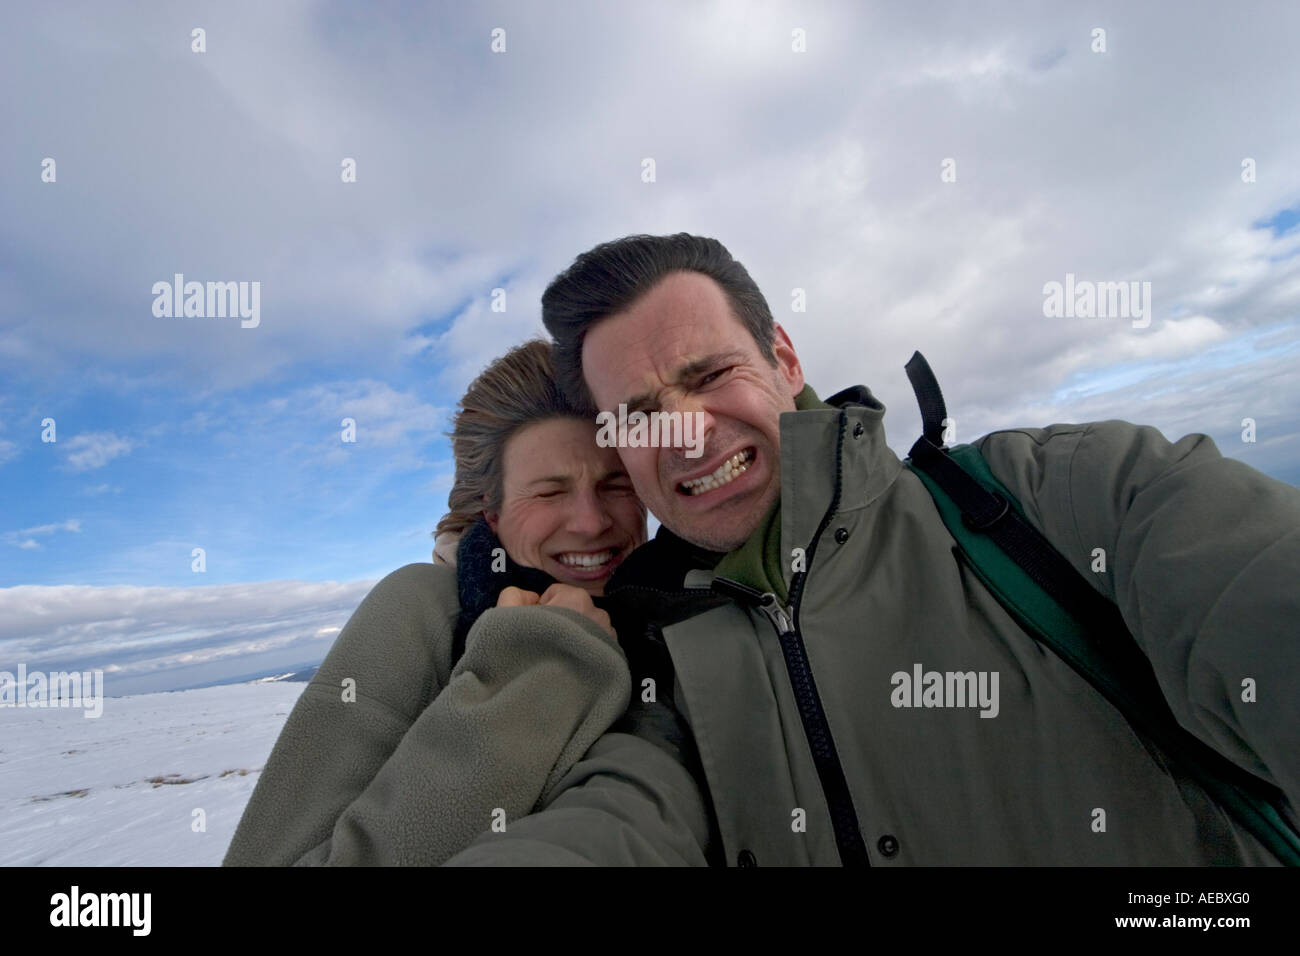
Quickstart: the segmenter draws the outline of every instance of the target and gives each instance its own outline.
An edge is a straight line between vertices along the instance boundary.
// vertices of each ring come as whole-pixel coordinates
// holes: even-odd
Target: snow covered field
[[[0,865],[121,866],[219,866],[271,748],[306,683],[281,681],[232,684],[198,689],[105,699],[100,718],[86,718],[82,709],[0,707]],[[202,810],[206,831],[197,827],[195,810]]]

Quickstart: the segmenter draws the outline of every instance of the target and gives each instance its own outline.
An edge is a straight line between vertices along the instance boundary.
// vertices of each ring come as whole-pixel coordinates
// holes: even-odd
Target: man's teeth
[[[753,457],[753,452],[747,449],[733,456],[722,464],[711,474],[680,483],[680,487],[685,490],[688,495],[700,494],[726,484],[733,480],[746,470]]]
[[[589,553],[572,552],[559,554],[556,559],[566,565],[581,568],[595,568],[608,563],[618,549],[610,548],[599,552]]]

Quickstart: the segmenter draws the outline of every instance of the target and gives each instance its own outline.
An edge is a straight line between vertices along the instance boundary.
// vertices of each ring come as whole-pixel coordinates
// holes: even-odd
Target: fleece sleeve
[[[537,812],[510,824],[503,832],[486,832],[445,866],[705,866],[715,862],[711,853],[720,843],[688,727],[670,704],[635,701],[625,716],[592,746]]]
[[[993,472],[1023,504],[1028,518],[1098,590],[1116,602],[1130,631],[1151,662],[1164,694],[1180,725],[1242,767],[1281,787],[1292,807],[1300,805],[1300,490],[1221,454],[1210,437],[1196,433],[1171,443],[1155,428],[1116,421],[992,433],[978,443]]]
[[[526,815],[626,708],[630,683],[624,653],[596,624],[565,608],[493,608],[482,614],[468,635],[465,653],[450,674],[446,670],[455,618],[454,573],[431,565],[410,565],[386,577],[363,601],[291,713],[265,767],[226,856],[225,865],[430,865],[444,861],[497,821]]]

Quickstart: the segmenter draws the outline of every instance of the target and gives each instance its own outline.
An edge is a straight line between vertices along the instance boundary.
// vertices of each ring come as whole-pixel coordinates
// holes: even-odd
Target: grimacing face
[[[627,411],[703,413],[699,422],[704,431],[702,456],[686,458],[686,448],[629,447],[617,449],[641,501],[673,532],[696,545],[716,551],[731,551],[747,539],[780,497],[779,415],[795,409],[794,398],[804,387],[803,372],[789,338],[778,324],[775,330],[776,368],[764,359],[755,340],[733,312],[721,286],[703,274],[689,271],[668,274],[626,310],[600,320],[587,330],[582,350],[582,374],[599,409],[616,413],[620,403],[626,403]]]
[[[646,540],[646,508],[637,497],[615,448],[600,448],[596,442],[596,423],[572,418],[554,418],[521,427],[506,442],[503,455],[503,498],[499,512],[485,512],[485,517],[511,559],[518,564],[542,570],[562,583],[577,586],[596,596],[602,594],[607,579],[632,550]]]

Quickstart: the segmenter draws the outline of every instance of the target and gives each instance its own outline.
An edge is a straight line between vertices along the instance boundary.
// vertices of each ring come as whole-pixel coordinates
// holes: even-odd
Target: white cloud
[[[0,589],[0,653],[7,662],[25,661],[30,668],[53,667],[83,669],[100,668],[127,676],[159,672],[195,664],[220,661],[302,645],[306,654],[325,651],[318,641],[337,632],[375,582],[325,582],[271,581],[195,588],[117,586],[22,586]]]
[[[111,493],[116,494],[120,494],[122,488],[106,483],[81,488],[79,493],[86,496],[93,497]]]
[[[81,528],[81,523],[79,519],[69,519],[61,523],[47,524],[26,529],[16,532],[18,535],[41,534],[51,534],[60,531],[66,531],[80,534]]]
[[[102,467],[115,458],[130,452],[134,445],[130,441],[111,432],[80,433],[67,441],[64,448],[68,465],[73,471],[86,471]]]
[[[310,477],[320,469],[345,467],[358,458],[366,460],[366,482],[377,483],[389,474],[427,468],[426,452],[433,446],[443,445],[450,409],[431,404],[412,391],[398,390],[381,381],[363,380],[329,382],[298,389],[263,403],[232,400],[226,410],[230,417],[244,422],[259,438],[244,449],[260,456],[275,455]],[[344,419],[352,419],[352,441],[344,441]]]
[[[433,382],[457,394],[489,360],[540,328],[539,296],[549,279],[595,243],[635,232],[692,231],[720,238],[756,277],[820,393],[866,382],[890,405],[890,437],[906,446],[914,417],[903,362],[921,348],[961,418],[1028,423],[1048,405],[1077,420],[1095,407],[1048,402],[1081,377],[1150,362],[1147,390],[1191,385],[1187,362],[1264,327],[1296,322],[1300,294],[1300,233],[1279,237],[1251,225],[1297,203],[1300,133],[1284,91],[1300,87],[1300,64],[1289,46],[1300,25],[1296,5],[1268,5],[1245,16],[1226,6],[1196,5],[1172,18],[1166,6],[1133,4],[1074,10],[1013,4],[947,5],[941,18],[925,5],[728,3],[528,4],[510,8],[510,52],[493,57],[486,47],[495,12],[468,6],[431,31],[419,12],[335,23],[312,4],[221,7],[208,31],[240,38],[156,84],[176,54],[169,31],[140,29],[142,13],[87,6],[72,14],[40,6],[0,40],[0,80],[17,89],[33,74],[45,79],[0,116],[32,141],[63,141],[98,204],[47,217],[37,203],[0,196],[0,224],[38,260],[58,267],[6,290],[13,314],[40,311],[49,318],[0,333],[0,360],[71,375],[129,361],[202,388],[271,380],[283,367],[363,366],[365,377],[293,393],[281,410],[309,433],[285,431],[280,446],[338,466],[366,447],[393,452],[394,467],[417,467],[427,456],[408,447],[436,437],[444,411],[381,383],[385,372],[418,356]],[[165,278],[185,260],[218,263],[229,272],[194,277],[264,279],[264,321],[255,334],[229,334],[212,325],[151,322],[139,277]],[[1122,322],[1043,320],[1041,286],[1069,272],[1097,281],[1151,280],[1157,311],[1146,331]],[[1281,405],[1280,429],[1299,429],[1297,381],[1282,375],[1266,385],[1239,355],[1219,400]],[[140,116],[164,116],[178,97],[195,121],[161,153]],[[178,208],[203,229],[139,231],[138,242],[116,242],[119,222],[174,222]],[[347,413],[358,419],[358,446],[350,450],[327,435]],[[487,296],[496,284],[510,289],[510,310],[492,313]],[[1203,388],[1182,396],[1186,409],[1212,417]],[[359,159],[358,183],[338,182],[340,156]],[[1247,155],[1259,160],[1258,182],[1242,183],[1239,163]],[[101,98],[85,99],[77,75],[97,74]],[[1089,50],[1097,21],[1108,26],[1108,53]],[[658,160],[658,182],[639,181],[642,157]],[[791,288],[807,290],[808,312],[790,312]],[[791,51],[791,28],[806,29],[807,53]],[[956,160],[957,182],[941,182],[940,162]],[[1215,70],[1188,69],[1213,50]],[[109,459],[86,448],[87,469]]]
[[[62,522],[46,524],[23,529],[5,532],[0,536],[1,540],[25,550],[32,550],[41,548],[39,543],[33,536],[48,536],[59,532],[80,533],[82,529],[81,519],[68,519]]]

